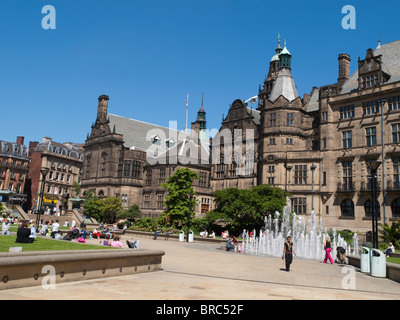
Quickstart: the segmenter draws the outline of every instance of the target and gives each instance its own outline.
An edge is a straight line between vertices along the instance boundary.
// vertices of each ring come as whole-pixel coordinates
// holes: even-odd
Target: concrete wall
[[[160,271],[162,258],[165,252],[160,250],[159,251],[124,249],[110,249],[106,250],[77,250],[63,251],[33,252],[18,252],[0,253],[0,289],[6,289],[33,286],[43,286],[65,282],[76,281],[115,276],[156,271]]]

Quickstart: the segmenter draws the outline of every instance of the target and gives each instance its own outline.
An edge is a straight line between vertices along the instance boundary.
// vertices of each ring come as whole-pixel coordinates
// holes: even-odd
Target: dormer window
[[[377,86],[379,85],[379,75],[378,73],[362,77],[362,88],[364,89]]]
[[[166,141],[166,144],[167,148],[171,148],[175,143],[175,142],[172,138],[168,138]]]
[[[161,140],[159,136],[157,135],[153,135],[152,137],[151,135],[151,140],[153,144],[155,144],[159,143],[160,139]]]

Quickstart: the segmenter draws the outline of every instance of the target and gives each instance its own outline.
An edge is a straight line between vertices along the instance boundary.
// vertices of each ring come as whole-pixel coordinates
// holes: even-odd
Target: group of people
[[[98,229],[95,228],[91,234],[86,228],[86,225],[83,221],[78,229],[74,223],[68,232],[63,236],[60,230],[60,225],[58,220],[44,221],[37,227],[34,220],[26,221],[22,220],[17,231],[16,243],[33,243],[38,234],[45,236],[51,236],[53,239],[70,241],[76,239],[77,242],[86,242],[86,239],[94,236],[98,239],[105,238],[103,245],[115,247],[123,247],[123,244],[118,236],[115,236],[112,240],[112,231],[116,230],[118,226],[114,225],[111,231],[106,224],[101,224]],[[1,235],[10,235],[10,228],[12,223],[19,222],[6,218],[1,218],[2,226]]]
[[[96,237],[96,239],[98,239],[105,238],[108,234],[111,238],[112,236],[112,231],[113,231],[117,230],[117,226],[115,225],[114,224],[111,230],[110,229],[107,224],[101,223],[99,227],[98,228],[94,228],[91,234],[93,236],[91,237]]]
[[[210,238],[215,238],[215,233],[213,230],[209,235],[207,231],[207,229],[206,231],[205,229],[201,231],[200,234],[201,237],[205,238],[209,237]]]
[[[123,243],[120,241],[120,237],[119,236],[115,236],[113,240],[109,233],[108,235],[107,233],[105,240],[104,239],[103,244],[104,246],[119,247],[123,247]]]

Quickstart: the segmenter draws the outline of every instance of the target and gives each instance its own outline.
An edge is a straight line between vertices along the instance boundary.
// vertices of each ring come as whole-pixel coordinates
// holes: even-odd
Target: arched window
[[[372,202],[371,200],[367,200],[364,205],[365,213],[365,217],[368,217],[372,218],[373,214],[373,207]],[[376,212],[378,216],[379,218],[380,216],[380,205],[378,201],[375,201]]]
[[[392,217],[395,218],[400,218],[400,198],[398,198],[394,200],[391,205],[392,213]]]
[[[341,204],[341,216],[344,217],[354,217],[354,204],[352,200],[350,199],[345,199]]]

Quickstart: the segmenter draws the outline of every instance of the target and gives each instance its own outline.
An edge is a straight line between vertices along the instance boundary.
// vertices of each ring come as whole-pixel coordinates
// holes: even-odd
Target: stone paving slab
[[[400,299],[400,284],[389,279],[375,278],[359,272],[359,269],[337,264],[332,265],[313,260],[295,258],[290,272],[282,271],[283,261],[276,257],[253,256],[221,250],[221,244],[197,242],[190,243],[173,240],[138,238],[124,236],[122,241],[139,239],[142,249],[162,250],[166,252],[162,260],[162,271],[59,284],[53,290],[36,287],[0,290],[0,300],[16,299],[21,300],[42,299],[40,300],[53,299],[128,300],[278,300],[296,299],[309,300],[360,300],[369,299],[396,300]],[[344,280],[353,275],[354,289],[347,289],[343,287]],[[99,240],[91,240],[87,242],[100,245]]]

